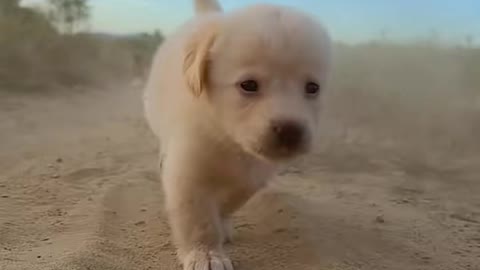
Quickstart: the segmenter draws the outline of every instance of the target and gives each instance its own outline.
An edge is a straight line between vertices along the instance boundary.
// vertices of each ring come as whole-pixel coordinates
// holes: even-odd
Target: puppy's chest
[[[223,211],[228,212],[232,212],[242,205],[259,190],[265,186],[268,181],[273,177],[273,169],[263,165],[248,162],[232,163],[223,163],[223,167],[216,176],[218,195],[218,200],[221,201]]]
[[[224,185],[238,189],[251,189],[256,190],[264,186],[268,180],[273,176],[273,167],[252,160],[247,158],[234,158],[236,159],[225,160],[215,165],[217,174],[213,177],[217,178],[217,181],[221,181]]]

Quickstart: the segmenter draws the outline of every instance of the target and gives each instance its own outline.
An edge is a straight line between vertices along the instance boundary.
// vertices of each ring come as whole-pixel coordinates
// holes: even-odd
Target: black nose
[[[277,146],[290,150],[294,150],[300,146],[304,138],[304,129],[302,125],[298,123],[290,121],[278,121],[272,123],[272,129],[275,139]]]

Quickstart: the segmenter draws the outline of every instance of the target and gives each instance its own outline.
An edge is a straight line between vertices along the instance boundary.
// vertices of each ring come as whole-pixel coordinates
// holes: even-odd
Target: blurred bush
[[[163,38],[159,32],[125,36],[116,36],[83,32],[73,32],[60,33],[46,14],[32,8],[20,7],[16,0],[1,0],[0,5],[0,90],[25,90],[34,91],[50,89],[55,86],[61,87],[79,85],[100,85],[112,83],[120,83],[136,77],[143,77],[150,64],[150,60],[156,48],[161,42]]]

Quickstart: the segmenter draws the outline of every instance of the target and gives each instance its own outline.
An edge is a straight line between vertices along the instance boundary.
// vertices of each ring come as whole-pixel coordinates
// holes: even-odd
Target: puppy
[[[272,178],[278,166],[306,153],[311,149],[316,137],[321,104],[321,94],[328,80],[330,69],[330,38],[322,26],[309,16],[289,8],[271,5],[255,5],[225,14],[215,0],[196,0],[196,16],[164,41],[156,53],[144,95],[145,115],[149,125],[158,138],[160,145],[161,175],[165,192],[165,203],[177,252],[185,270],[233,270],[231,261],[224,252],[223,245],[230,237],[229,216],[240,207]]]

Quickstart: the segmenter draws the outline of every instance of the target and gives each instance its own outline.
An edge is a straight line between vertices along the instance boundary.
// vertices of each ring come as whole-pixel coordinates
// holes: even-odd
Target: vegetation
[[[162,36],[159,32],[121,37],[79,31],[89,18],[90,11],[86,0],[50,0],[47,12],[42,12],[36,9],[19,6],[19,0],[1,0],[0,5],[0,60],[0,91],[5,90],[19,89],[33,91],[73,85],[99,85],[107,83],[118,82],[140,76],[144,76],[154,50],[162,40]]]
[[[51,21],[57,25],[57,28],[63,30],[63,32],[69,34],[73,34],[74,32],[80,25],[88,20],[90,13],[90,9],[88,5],[87,0],[49,0],[49,4],[50,8],[48,12],[48,15]]]

